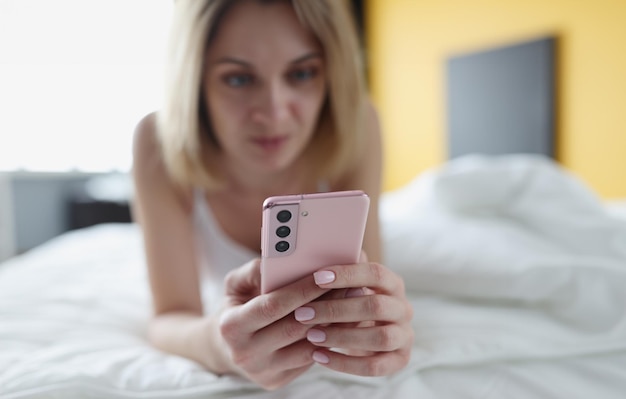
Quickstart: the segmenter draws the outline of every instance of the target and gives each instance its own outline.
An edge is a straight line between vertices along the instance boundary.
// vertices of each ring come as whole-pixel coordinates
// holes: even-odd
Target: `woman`
[[[149,340],[160,349],[195,360],[215,374],[239,374],[270,390],[290,382],[316,363],[338,371],[361,375],[388,375],[402,368],[408,363],[413,337],[410,308],[401,278],[382,265],[372,262],[330,267],[269,294],[259,295],[259,256],[262,201],[272,195],[356,189],[367,191],[372,203],[363,249],[371,261],[381,260],[377,215],[381,170],[380,134],[377,118],[365,95],[356,36],[344,3],[336,0],[177,0],[175,11],[165,105],[160,111],[143,119],[136,128],[133,172],[136,190],[134,213],[143,230],[155,315],[149,327]]]

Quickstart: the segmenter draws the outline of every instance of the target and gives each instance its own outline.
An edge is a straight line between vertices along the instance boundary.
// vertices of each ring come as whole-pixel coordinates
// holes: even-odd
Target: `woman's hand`
[[[226,370],[234,371],[267,389],[275,389],[290,382],[308,369],[313,363],[313,353],[317,348],[306,339],[307,333],[311,326],[295,321],[293,313],[295,309],[313,301],[330,290],[316,285],[312,275],[268,294],[260,295],[260,276],[259,269],[260,261],[257,259],[229,273],[225,281],[225,304],[217,316],[217,322],[213,323],[219,330],[216,336],[221,337],[224,358],[223,362]]]
[[[409,360],[414,337],[414,333],[411,326],[412,308],[405,295],[404,282],[400,277],[381,264],[370,262],[364,262],[356,265],[336,266],[325,268],[314,274],[315,281],[319,287],[326,289],[338,289],[351,288],[345,298],[335,299],[325,299],[312,302],[295,310],[295,317],[302,325],[312,327],[306,334],[308,341],[320,348],[312,354],[314,361],[332,369],[352,374],[368,376],[379,376],[392,374],[406,366]]]

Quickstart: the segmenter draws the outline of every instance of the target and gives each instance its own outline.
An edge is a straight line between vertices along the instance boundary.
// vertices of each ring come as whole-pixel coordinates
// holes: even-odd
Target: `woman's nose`
[[[273,128],[279,127],[284,123],[289,120],[291,107],[290,90],[286,85],[279,83],[271,83],[262,88],[258,102],[253,112],[252,117],[254,122],[265,125],[266,127]]]

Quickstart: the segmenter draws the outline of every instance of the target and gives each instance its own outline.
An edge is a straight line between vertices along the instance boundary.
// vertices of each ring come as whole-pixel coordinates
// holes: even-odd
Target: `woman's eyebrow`
[[[297,64],[306,61],[310,59],[318,58],[322,58],[322,55],[318,52],[311,52],[313,53],[309,53],[297,58],[290,63],[291,64]]]
[[[239,65],[248,68],[252,68],[252,64],[246,61],[240,59],[229,57],[224,57],[217,60],[213,63],[214,65],[226,63],[231,63]]]
[[[235,64],[243,67],[253,69],[253,64],[247,61],[240,59],[232,57],[222,57],[214,62],[213,65],[224,64]],[[318,52],[311,52],[297,58],[290,62],[291,65],[301,63],[313,59],[318,58],[322,58],[322,55]]]

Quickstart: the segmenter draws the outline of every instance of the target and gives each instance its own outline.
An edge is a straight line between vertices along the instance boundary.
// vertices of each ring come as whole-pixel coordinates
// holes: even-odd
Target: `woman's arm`
[[[198,273],[196,264],[192,221],[191,216],[191,196],[174,185],[168,176],[161,158],[156,136],[155,115],[151,114],[138,123],[135,133],[133,151],[133,174],[135,193],[132,209],[134,218],[142,228],[146,258],[155,314],[149,326],[148,336],[151,343],[162,350],[192,359],[197,361],[213,372],[220,373],[228,371],[215,336],[211,336],[216,329],[210,327],[211,321],[203,317],[203,310]]]
[[[216,374],[239,374],[269,390],[284,385],[306,371],[313,363],[312,354],[315,349],[306,339],[307,327],[295,320],[292,314],[294,309],[318,298],[329,291],[317,286],[310,276],[266,295],[260,295],[260,274],[258,258],[228,273],[224,281],[225,294],[219,312],[204,317],[196,259],[195,240],[191,212],[191,194],[182,192],[169,180],[160,157],[155,134],[154,115],[139,123],[135,136],[133,173],[135,184],[134,217],[142,228],[155,314],[149,326],[149,341],[161,350],[194,360]]]

